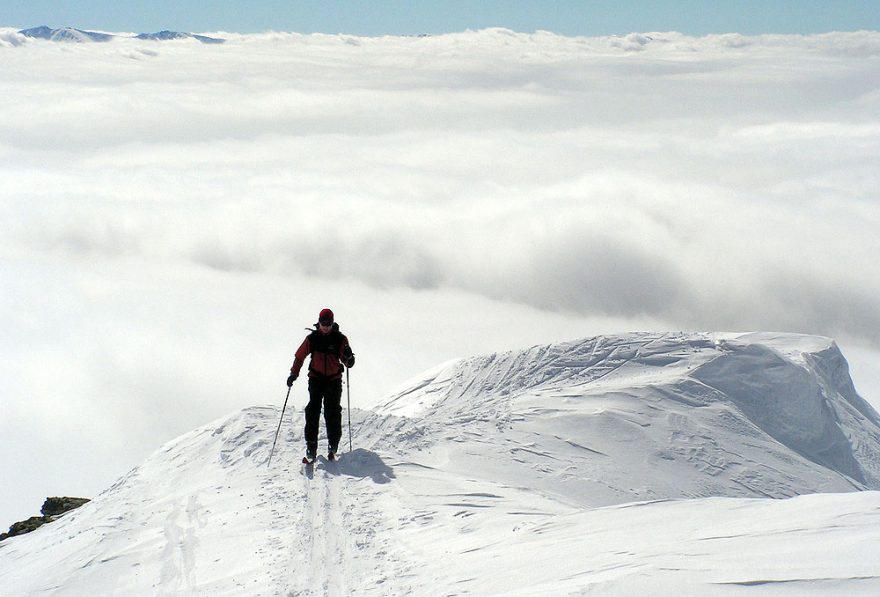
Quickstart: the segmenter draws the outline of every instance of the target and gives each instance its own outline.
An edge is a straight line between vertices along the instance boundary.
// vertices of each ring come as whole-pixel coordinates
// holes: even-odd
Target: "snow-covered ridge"
[[[844,357],[831,339],[791,334],[640,334],[600,337],[460,360],[431,372],[388,398],[376,409],[380,413],[409,418],[423,450],[467,452],[465,437],[495,443],[502,456],[492,467],[514,477],[527,471],[544,477],[569,498],[590,506],[644,499],[721,496],[757,496],[782,497],[806,493],[880,488],[880,417],[854,390]],[[443,442],[449,428],[458,430],[453,442]]]
[[[164,30],[156,33],[141,33],[134,36],[84,30],[68,27],[54,29],[44,25],[18,31],[19,34],[29,38],[42,39],[57,42],[73,42],[77,43],[100,42],[107,42],[117,38],[128,38],[133,37],[140,40],[153,40],[160,41],[182,39],[193,39],[210,44],[222,43],[226,40],[196,34]]]
[[[875,595],[880,581],[880,563],[865,546],[880,542],[880,492],[853,490],[878,487],[878,414],[855,393],[838,347],[828,338],[762,334],[642,334],[594,338],[454,361],[438,367],[387,398],[377,412],[352,412],[356,448],[334,464],[320,458],[313,472],[301,469],[303,415],[291,400],[270,470],[266,465],[281,408],[251,407],[200,427],[168,443],[91,502],[54,523],[0,544],[0,577],[12,595],[83,594],[315,595],[566,594],[595,590],[602,594],[733,594],[742,587],[780,583],[793,590]],[[848,492],[774,500],[729,497],[782,497],[823,491]]]

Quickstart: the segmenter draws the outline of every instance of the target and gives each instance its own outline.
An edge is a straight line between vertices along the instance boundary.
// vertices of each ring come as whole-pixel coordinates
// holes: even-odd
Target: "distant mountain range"
[[[28,29],[20,30],[19,33],[28,37],[53,41],[74,42],[80,43],[87,42],[106,42],[118,37],[126,38],[130,37],[111,34],[77,29],[69,27],[54,29],[47,26],[40,26]],[[203,43],[217,44],[226,41],[221,38],[216,38],[188,33],[164,30],[156,33],[142,33],[132,37],[137,39],[162,41],[169,40],[190,38],[195,39]]]

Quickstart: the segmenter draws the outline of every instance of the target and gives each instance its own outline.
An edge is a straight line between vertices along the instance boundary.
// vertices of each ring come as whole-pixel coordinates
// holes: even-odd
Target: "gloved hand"
[[[355,360],[353,352],[349,346],[345,346],[343,349],[343,362],[347,368],[352,368],[354,364]]]
[[[292,386],[293,382],[297,379],[298,375],[294,373],[291,373],[287,380],[287,386],[290,387]]]

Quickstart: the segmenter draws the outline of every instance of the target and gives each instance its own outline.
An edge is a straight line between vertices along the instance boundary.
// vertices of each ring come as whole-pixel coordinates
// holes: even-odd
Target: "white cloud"
[[[4,412],[12,413],[4,430],[35,446],[40,466],[61,475],[43,449],[65,436],[81,444],[92,468],[103,471],[85,491],[93,491],[161,441],[239,406],[274,401],[302,326],[325,304],[339,308],[363,356],[357,372],[362,406],[417,371],[451,357],[604,332],[663,327],[686,329],[773,329],[833,335],[859,346],[880,346],[878,163],[880,152],[880,34],[867,32],[813,36],[685,36],[668,32],[590,39],[494,30],[425,38],[364,38],[276,33],[229,37],[224,46],[118,40],[104,44],[53,44],[0,32],[0,266]]]

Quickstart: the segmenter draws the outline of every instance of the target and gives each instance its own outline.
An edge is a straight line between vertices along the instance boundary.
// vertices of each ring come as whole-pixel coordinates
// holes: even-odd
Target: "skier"
[[[296,352],[287,384],[289,388],[298,377],[307,355],[312,355],[308,370],[308,380],[309,401],[305,409],[305,425],[306,459],[310,462],[314,461],[317,453],[319,422],[323,400],[324,416],[328,442],[328,460],[335,460],[342,431],[342,409],[341,405],[342,385],[342,375],[344,367],[353,368],[355,359],[346,336],[340,332],[338,324],[334,322],[334,313],[328,308],[321,310],[315,329],[304,340]]]

